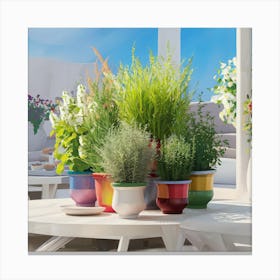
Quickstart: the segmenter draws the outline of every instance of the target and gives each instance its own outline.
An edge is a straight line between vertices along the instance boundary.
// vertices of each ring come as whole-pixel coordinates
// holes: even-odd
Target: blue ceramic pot
[[[89,171],[83,172],[68,171],[69,178],[70,192],[71,197],[75,202],[77,206],[90,207],[95,206],[96,198],[96,193],[94,180],[92,176],[92,172]]]

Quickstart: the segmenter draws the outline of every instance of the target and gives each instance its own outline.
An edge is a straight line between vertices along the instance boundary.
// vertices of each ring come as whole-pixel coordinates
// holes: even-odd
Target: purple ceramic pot
[[[82,172],[68,171],[69,178],[70,192],[71,197],[75,202],[77,206],[79,206],[90,207],[95,206],[96,198],[96,194],[94,180],[92,176],[92,172]]]

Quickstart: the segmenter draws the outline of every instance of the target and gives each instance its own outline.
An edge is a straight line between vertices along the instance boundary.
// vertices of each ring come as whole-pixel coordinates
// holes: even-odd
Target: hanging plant
[[[33,130],[35,135],[36,135],[40,126],[43,121],[48,120],[49,120],[49,116],[51,111],[55,111],[57,104],[53,103],[52,100],[44,99],[40,98],[39,94],[34,97],[32,95],[28,94],[28,120],[33,126]]]

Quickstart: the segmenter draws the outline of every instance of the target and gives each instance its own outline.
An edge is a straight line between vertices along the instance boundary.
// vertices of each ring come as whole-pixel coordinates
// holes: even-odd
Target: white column
[[[167,53],[167,47],[169,43],[173,61],[176,65],[180,65],[180,49],[181,43],[180,32],[180,28],[158,28],[158,55],[161,56],[166,57]]]
[[[246,185],[247,170],[249,158],[249,145],[247,141],[247,135],[243,128],[244,118],[243,109],[243,105],[247,94],[251,94],[252,88],[252,32],[251,28],[238,28],[236,41],[237,47],[237,106],[236,129],[236,173],[237,187],[238,195],[244,199],[248,198],[247,186]]]

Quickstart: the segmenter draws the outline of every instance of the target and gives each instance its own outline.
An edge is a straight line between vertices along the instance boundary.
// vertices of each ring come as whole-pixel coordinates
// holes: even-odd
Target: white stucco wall
[[[70,92],[72,91],[76,91],[77,84],[81,82],[86,85],[86,75],[87,71],[92,78],[93,76],[93,63],[76,63],[66,62],[48,58],[39,58],[29,57],[28,64],[28,93],[34,96],[40,94],[41,97],[54,99],[56,97],[61,96],[62,91],[66,90]]]
[[[72,91],[76,92],[77,83],[81,82],[86,85],[87,72],[93,79],[93,63],[71,63],[48,58],[37,58],[29,57],[28,64],[28,93],[35,97],[38,93],[43,98],[47,98],[54,101],[56,97],[60,97],[64,90],[71,92]],[[54,142],[49,139],[43,128],[43,123],[40,127],[38,133],[34,135],[32,126],[29,122],[28,129],[28,148],[29,152],[34,151],[39,151],[46,147],[53,146]]]

